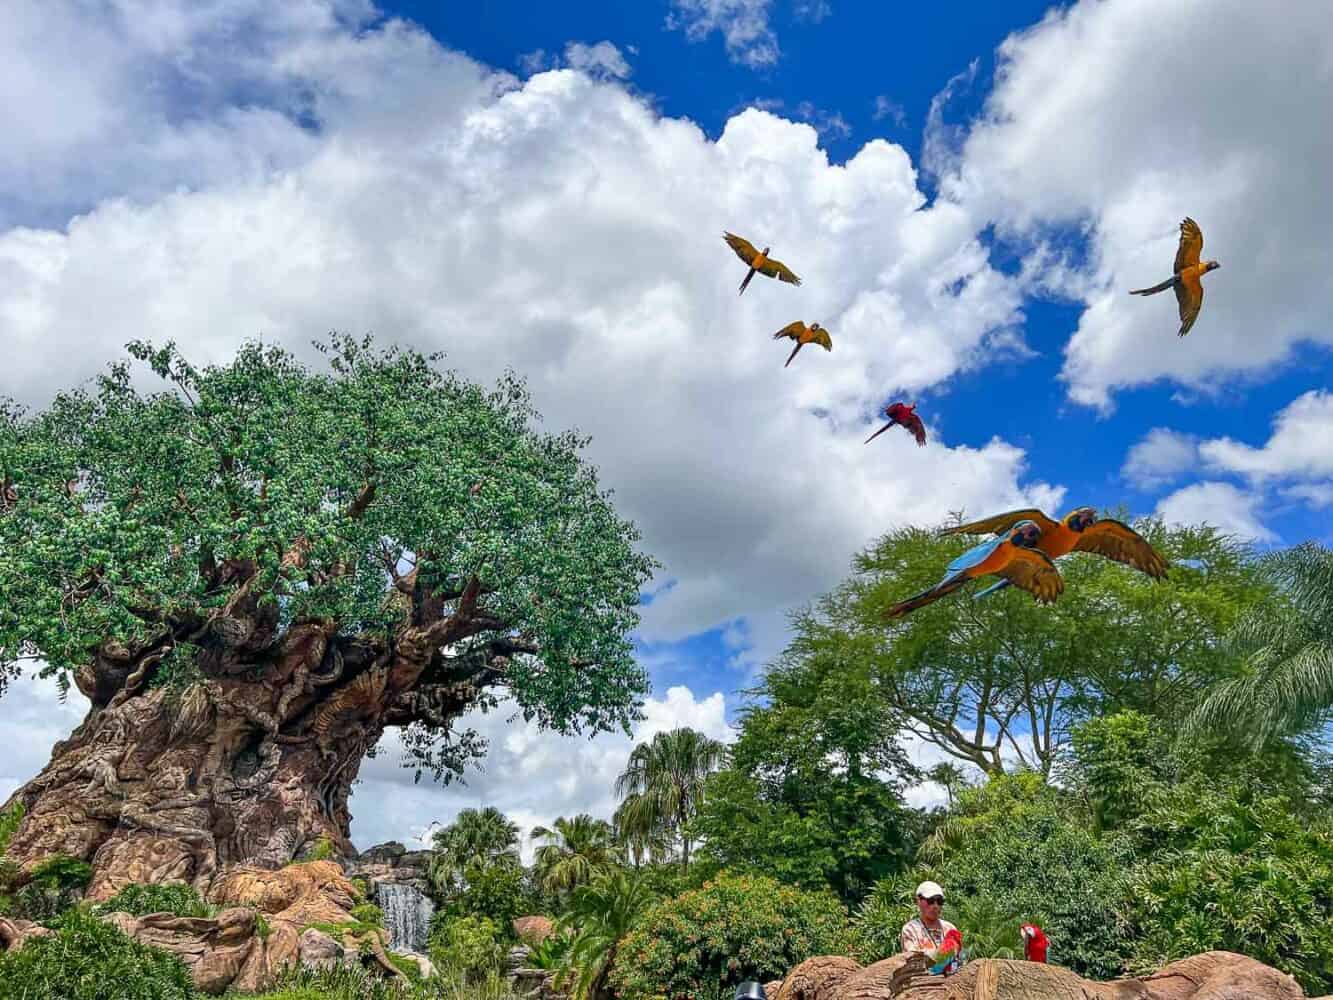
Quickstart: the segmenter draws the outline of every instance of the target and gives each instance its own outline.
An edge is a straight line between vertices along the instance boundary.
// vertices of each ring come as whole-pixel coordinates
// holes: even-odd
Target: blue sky
[[[1291,3],[1280,22],[1241,0],[869,5],[830,0],[681,0],[553,5],[231,0],[88,5],[22,0],[0,12],[0,188],[0,391],[39,407],[57,390],[101,371],[133,337],[177,338],[203,362],[223,362],[258,333],[317,365],[308,340],[334,328],[437,351],[467,378],[489,383],[510,365],[525,375],[549,429],[575,426],[594,438],[587,454],[664,569],[644,610],[639,649],[655,685],[642,735],[683,723],[724,736],[745,689],[784,644],[788,611],[838,584],[855,551],[891,527],[1035,504],[1057,513],[1083,503],[1218,525],[1265,546],[1333,538],[1332,324],[1333,216],[1333,29],[1321,0]],[[493,716],[479,721],[495,752],[467,791],[404,787],[391,752],[365,766],[353,836],[367,843],[490,800],[529,823],[608,805],[606,785],[628,750],[627,740],[562,741]],[[1167,276],[1183,215],[1203,226],[1206,254],[1220,260],[1194,331],[1179,339],[1173,297],[1131,298],[1126,292]],[[35,771],[71,720],[42,713],[38,687],[0,701],[0,714],[40,749],[0,774],[0,795]],[[800,289],[760,279],[738,298],[742,268],[719,238],[725,228],[772,248],[805,279]],[[932,439],[923,450],[895,431],[863,447],[874,409],[897,397],[918,402]],[[798,317],[830,328],[835,350],[806,349],[788,370],[770,333]]]

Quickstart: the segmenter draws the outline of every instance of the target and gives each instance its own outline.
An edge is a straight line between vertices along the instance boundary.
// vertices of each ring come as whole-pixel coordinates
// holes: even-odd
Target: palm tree
[[[573,933],[557,985],[562,989],[573,985],[572,1000],[597,1000],[604,993],[606,980],[614,963],[619,944],[637,919],[655,901],[652,893],[638,875],[618,870],[601,872],[589,883],[574,891],[570,907],[557,923],[553,934]]]
[[[944,787],[946,791],[948,802],[950,809],[954,804],[957,790],[968,786],[966,775],[961,767],[945,760],[933,766],[925,775],[926,779]]]
[[[669,837],[642,815],[647,803],[642,795],[632,794],[623,801],[612,818],[615,840],[636,869],[640,868],[645,859],[656,862],[670,856],[672,844]]]
[[[518,844],[519,828],[494,806],[479,810],[470,808],[462,810],[451,824],[436,831],[433,836],[432,858],[427,870],[427,877],[438,893],[445,895],[460,888],[464,873],[473,865],[509,864],[518,865],[520,861]]]
[[[613,865],[617,861],[612,826],[585,813],[571,818],[558,817],[550,828],[535,826],[531,833],[532,839],[543,841],[536,849],[534,860],[535,873],[541,885],[550,892],[566,893],[590,881],[596,873]]]
[[[626,768],[616,781],[616,794],[621,797],[627,835],[646,838],[656,834],[681,841],[683,865],[687,870],[692,842],[687,830],[702,801],[705,778],[720,766],[725,750],[723,744],[687,727],[655,735],[651,742],[638,744],[631,753]]]
[[[1247,656],[1247,673],[1216,686],[1193,711],[1184,728],[1187,735],[1196,735],[1206,731],[1244,733],[1249,744],[1257,749],[1274,736],[1297,734],[1327,721],[1333,712],[1333,551],[1310,542],[1264,557],[1263,564],[1279,590],[1279,599],[1253,611],[1239,622],[1230,637],[1232,650]]]

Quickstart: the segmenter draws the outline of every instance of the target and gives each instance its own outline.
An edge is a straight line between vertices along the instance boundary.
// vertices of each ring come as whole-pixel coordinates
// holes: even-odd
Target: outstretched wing
[[[772,339],[779,339],[786,337],[794,339],[798,339],[800,334],[804,332],[806,328],[804,322],[798,320],[789,324],[774,334]]]
[[[1203,238],[1200,228],[1192,218],[1187,217],[1180,223],[1180,238],[1177,253],[1174,264],[1174,273],[1180,273],[1184,268],[1199,264],[1203,243]]]
[[[729,232],[724,232],[724,239],[740,259],[748,265],[752,263],[758,255],[756,248],[746,240]]]
[[[1181,325],[1178,335],[1183,337],[1187,334],[1193,325],[1201,309],[1203,297],[1203,288],[1200,278],[1196,275],[1191,278],[1185,278],[1175,285],[1175,292],[1178,302]]]
[[[1112,519],[1100,519],[1081,533],[1073,551],[1093,553],[1135,568],[1155,579],[1166,578],[1168,563],[1145,539],[1126,524]]]
[[[946,574],[950,575],[968,571],[979,565],[992,555],[998,547],[1008,543],[1007,537],[998,535],[971,548],[953,560],[946,569]]]
[[[830,336],[826,330],[822,328],[814,332],[811,338],[811,342],[823,346],[826,350],[831,351],[832,345]]]
[[[769,258],[758,270],[765,275],[778,278],[782,281],[796,285],[801,285],[801,279],[788,268],[782,262]]]
[[[1064,589],[1064,582],[1054,563],[1041,551],[1014,546],[1011,561],[995,574],[1031,594],[1039,603],[1052,604]]]
[[[916,413],[911,412],[900,422],[913,436],[920,447],[926,445],[926,433],[923,422]]]
[[[985,519],[967,523],[940,531],[942,535],[999,533],[1004,532],[1020,521],[1025,520],[1033,520],[1044,532],[1057,527],[1056,523],[1038,509],[1022,509],[1008,512]]]

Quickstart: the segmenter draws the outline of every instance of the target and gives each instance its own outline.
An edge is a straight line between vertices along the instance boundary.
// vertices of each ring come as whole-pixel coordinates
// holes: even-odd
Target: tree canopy
[[[60,393],[43,412],[30,415],[10,399],[0,407],[0,686],[30,657],[46,661],[41,673],[73,681],[99,706],[172,679],[253,676],[318,630],[350,663],[389,665],[382,724],[401,725],[414,758],[446,779],[482,748],[471,734],[451,734],[450,723],[470,704],[494,704],[496,688],[508,689],[527,717],[564,732],[630,726],[648,686],[627,639],[655,561],[635,551],[638,532],[617,515],[580,452],[588,441],[575,433],[541,434],[530,425],[538,418],[523,383],[510,372],[490,392],[432,366],[441,355],[372,350],[371,340],[334,336],[324,346],[332,370],[312,373],[283,350],[249,341],[228,365],[197,368],[175,347],[133,342],[128,351],[171,386],[144,396],[133,388],[129,361],[115,362],[90,394],[82,388]]]

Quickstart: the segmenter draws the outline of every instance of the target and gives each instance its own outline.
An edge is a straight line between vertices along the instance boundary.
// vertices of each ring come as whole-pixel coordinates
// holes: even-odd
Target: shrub
[[[21,950],[0,955],[0,1000],[140,1000],[199,1000],[184,963],[172,954],[140,944],[84,909],[73,908],[53,922],[56,934],[30,939]]]
[[[462,916],[434,922],[429,939],[428,954],[438,970],[475,982],[485,979],[489,974],[499,972],[505,953],[505,939],[499,927],[490,918],[475,916]]]
[[[261,995],[252,1000],[406,1000],[406,994],[397,984],[362,966],[354,964],[340,965],[331,968],[318,970],[300,966],[288,966],[279,977],[273,991]]]
[[[725,996],[741,981],[781,978],[800,961],[813,956],[851,953],[855,942],[844,908],[830,893],[798,890],[762,876],[737,876],[724,873],[699,889],[655,905],[622,941],[610,981],[619,996],[629,999],[657,996],[711,1000]]]
[[[176,883],[160,883],[156,884],[135,884],[127,886],[109,900],[97,905],[94,909],[99,915],[122,911],[137,917],[156,912],[168,912],[179,917],[208,917],[213,915],[213,908],[204,902],[192,886]]]
[[[363,903],[353,907],[350,912],[353,919],[362,924],[379,927],[383,927],[383,911],[378,905],[371,903]]]

